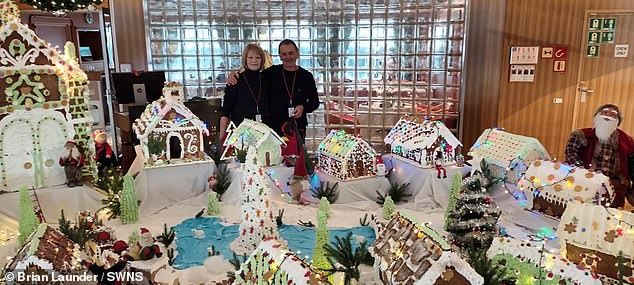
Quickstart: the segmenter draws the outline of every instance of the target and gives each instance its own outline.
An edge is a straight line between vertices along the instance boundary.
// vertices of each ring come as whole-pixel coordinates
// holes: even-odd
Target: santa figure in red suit
[[[64,167],[67,180],[66,185],[69,187],[79,186],[82,185],[81,180],[81,169],[85,163],[85,156],[78,148],[76,143],[72,141],[68,141],[65,145],[65,149],[61,155],[59,161],[60,166]]]

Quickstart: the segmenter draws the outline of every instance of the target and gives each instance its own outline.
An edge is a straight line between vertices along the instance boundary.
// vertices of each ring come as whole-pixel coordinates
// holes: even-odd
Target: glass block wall
[[[295,1],[273,0],[252,1],[238,0],[144,0],[148,41],[149,70],[166,70],[167,79],[185,83],[187,97],[222,97],[227,74],[239,68],[242,48],[248,43],[257,42],[272,55],[275,65],[280,63],[277,48],[280,41],[286,38],[294,39],[300,47],[299,65],[314,73],[322,106],[309,117],[309,128],[307,132],[307,146],[313,151],[330,129],[342,129],[363,136],[379,151],[384,151],[383,138],[403,114],[412,113],[421,114],[441,120],[457,134],[458,129],[463,70],[463,57],[467,0],[305,0]]]

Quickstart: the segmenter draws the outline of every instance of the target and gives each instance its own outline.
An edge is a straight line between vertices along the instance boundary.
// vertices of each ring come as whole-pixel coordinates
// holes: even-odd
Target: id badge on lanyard
[[[291,104],[289,108],[288,106],[288,117],[293,117],[294,108],[293,108]]]
[[[260,114],[256,114],[255,119],[256,117],[256,121],[261,123],[262,121],[262,116]]]

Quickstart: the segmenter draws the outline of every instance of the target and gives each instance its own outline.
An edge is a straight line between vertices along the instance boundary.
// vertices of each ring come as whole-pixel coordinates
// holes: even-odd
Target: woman
[[[268,84],[267,79],[263,77],[261,71],[267,67],[267,56],[263,49],[256,44],[248,44],[243,51],[242,60],[242,68],[244,71],[239,78],[237,85],[226,85],[223,101],[222,114],[220,122],[220,135],[223,136],[230,121],[231,121],[237,126],[245,119],[249,119],[261,122],[266,122],[268,113]]]

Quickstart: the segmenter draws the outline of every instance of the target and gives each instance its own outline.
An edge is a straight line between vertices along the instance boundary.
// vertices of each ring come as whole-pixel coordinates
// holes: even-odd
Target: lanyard
[[[249,83],[247,78],[246,77],[246,73],[244,77],[248,88],[253,98],[256,103],[256,113],[259,114],[259,104],[261,92],[261,84],[262,86],[261,79],[261,75],[258,73],[257,75],[259,79],[259,83],[258,94],[257,99]]]
[[[295,81],[296,83],[297,70],[294,71],[294,76],[292,86],[290,92],[289,90],[286,79],[285,75],[285,71],[282,67],[282,73],[284,82],[289,99],[290,106],[292,106],[292,99],[294,91]]]

